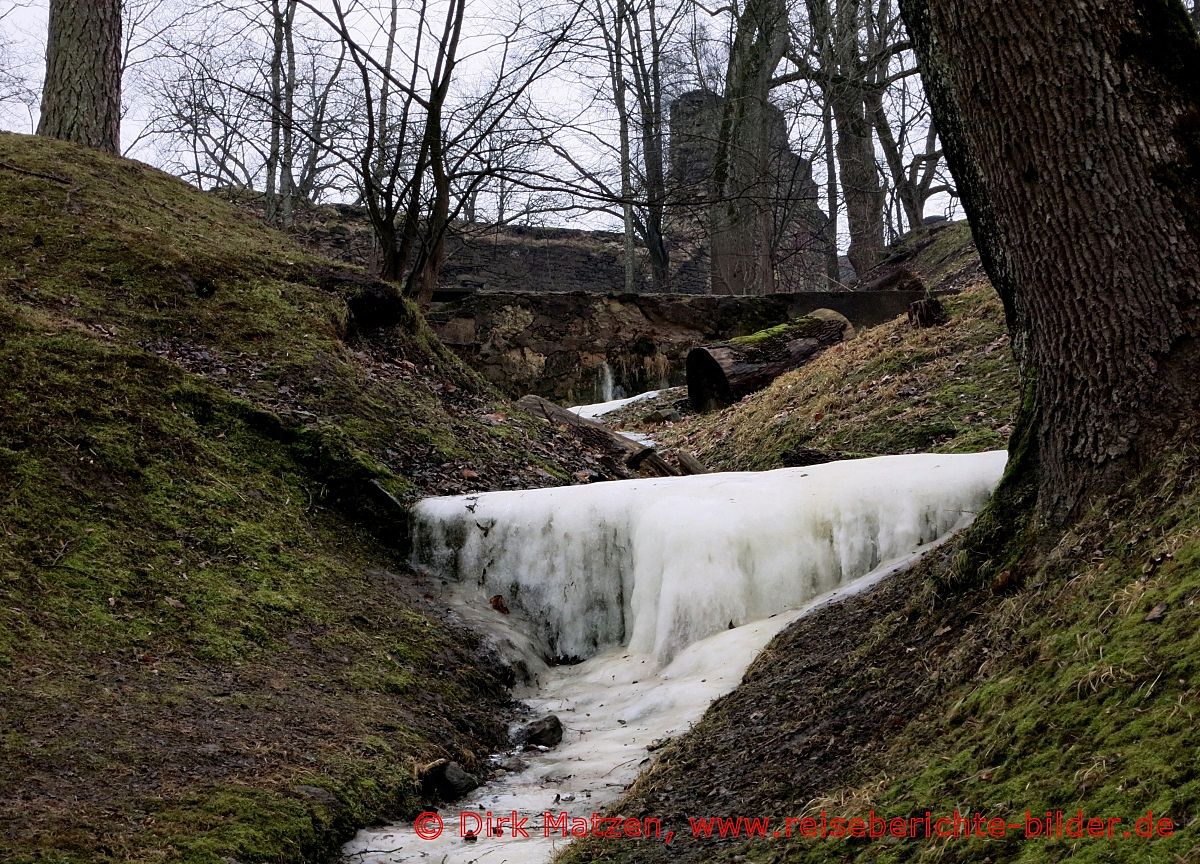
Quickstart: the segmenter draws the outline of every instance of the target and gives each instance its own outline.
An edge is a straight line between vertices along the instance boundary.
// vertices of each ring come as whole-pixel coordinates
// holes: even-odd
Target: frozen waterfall
[[[616,644],[666,663],[684,647],[712,634],[794,608],[968,523],[990,495],[1004,468],[1005,452],[979,454],[890,456],[758,473],[728,473],[427,499],[415,507],[416,562],[489,596],[500,595],[520,617],[546,659],[584,659]]]
[[[1002,474],[1005,453],[964,456],[934,455],[888,457],[755,474],[721,474],[424,500],[416,509],[419,562],[452,581],[451,601],[465,620],[493,636],[497,648],[539,669],[537,686],[523,693],[534,717],[550,711],[560,717],[566,732],[558,748],[519,754],[528,765],[504,771],[455,806],[460,813],[517,812],[530,820],[531,839],[484,835],[467,841],[453,829],[426,841],[406,822],[361,832],[342,851],[356,864],[472,863],[547,864],[568,840],[542,831],[547,811],[587,817],[615,801],[651,758],[652,742],[680,734],[696,722],[713,700],[735,689],[753,658],[788,624],[822,606],[862,591],[912,565],[934,541],[970,521]],[[590,657],[577,665],[542,668],[536,655]],[[513,614],[499,615],[487,601],[501,594]]]

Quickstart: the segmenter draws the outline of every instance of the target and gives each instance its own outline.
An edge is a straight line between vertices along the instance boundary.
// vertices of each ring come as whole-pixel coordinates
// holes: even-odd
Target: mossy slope
[[[442,755],[470,764],[503,734],[504,671],[480,657],[479,645],[427,601],[395,555],[404,535],[399,503],[430,491],[459,491],[473,475],[479,485],[547,484],[577,467],[557,461],[550,433],[531,421],[505,414],[504,403],[435,343],[412,308],[392,301],[393,324],[366,334],[347,304],[375,286],[365,275],[311,256],[227,205],[145,166],[46,140],[0,134],[0,777],[0,859],[18,861],[293,861],[328,856],[351,825],[417,805],[413,764]]]
[[[691,418],[657,435],[665,443],[689,449],[713,470],[763,470],[811,461],[814,452],[840,458],[913,452],[971,452],[1005,447],[1017,405],[1018,387],[1000,303],[981,272],[966,227],[955,222],[926,237],[910,238],[892,256],[923,276],[930,288],[961,288],[963,293],[942,299],[951,318],[946,326],[915,330],[903,318],[862,332],[854,340],[829,350],[804,367],[779,378],[766,389],[719,413]]]

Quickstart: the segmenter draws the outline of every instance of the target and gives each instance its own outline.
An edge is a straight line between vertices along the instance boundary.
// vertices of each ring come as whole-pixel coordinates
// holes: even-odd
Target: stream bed
[[[551,749],[496,755],[509,766],[464,799],[440,809],[441,836],[423,840],[408,822],[363,831],[343,848],[348,861],[370,864],[478,862],[518,864],[549,861],[571,838],[562,831],[562,814],[589,819],[615,802],[666,740],[687,730],[714,700],[734,689],[753,660],[782,628],[813,609],[861,591],[913,564],[922,554],[971,521],[999,480],[1007,454],[894,456],[758,473],[716,474],[429,499],[416,506],[415,563],[447,581],[447,601],[529,678],[515,693],[529,706],[531,719],[553,712],[565,727],[562,743]],[[530,836],[486,835],[487,814],[518,819]],[[496,596],[511,614],[495,611]]]

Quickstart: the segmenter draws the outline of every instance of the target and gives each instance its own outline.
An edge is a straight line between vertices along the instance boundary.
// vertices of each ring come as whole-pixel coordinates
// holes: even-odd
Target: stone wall
[[[624,396],[684,382],[684,356],[692,347],[752,333],[820,308],[831,308],[845,315],[857,327],[871,326],[905,313],[910,303],[926,295],[920,291],[840,292],[809,292],[748,297],[671,295],[667,294],[601,295],[585,292],[541,294],[480,293],[434,307],[426,316],[441,339],[500,389],[515,397],[532,392],[566,405],[597,402],[613,394],[606,392],[606,373]]]

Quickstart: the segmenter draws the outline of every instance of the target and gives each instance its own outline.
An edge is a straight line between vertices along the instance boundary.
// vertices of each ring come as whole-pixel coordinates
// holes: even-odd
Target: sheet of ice
[[[574,406],[568,409],[583,418],[594,419],[617,410],[625,406],[656,397],[662,391],[654,390],[626,398],[619,399],[588,405]]]
[[[414,508],[415,560],[484,598],[498,594],[531,624],[530,635],[546,658],[588,658],[616,644],[666,663],[687,645],[715,633],[788,610],[965,525],[984,503],[1004,470],[1005,452],[979,454],[890,456],[757,473],[733,473],[624,481],[571,487],[426,499]]]
[[[809,602],[805,607],[729,630],[723,630],[685,648],[664,668],[653,655],[631,653],[619,646],[577,665],[553,668],[544,674],[541,687],[527,700],[535,715],[555,712],[565,726],[564,742],[549,752],[525,754],[530,767],[518,773],[504,773],[463,800],[442,809],[443,833],[437,839],[420,840],[408,822],[360,832],[342,851],[355,864],[404,864],[408,862],[544,864],[568,841],[554,826],[546,837],[544,813],[589,817],[617,799],[652,758],[647,748],[654,742],[682,733],[700,717],[711,702],[735,688],[751,662],[777,633],[804,613],[860,592],[908,566],[926,550],[927,546]],[[479,831],[478,820],[490,812],[502,817],[515,811],[528,820],[529,838],[483,835],[470,844],[462,838],[462,829]]]
[[[646,434],[634,431],[624,430],[618,430],[616,433],[646,447],[656,447],[657,443],[652,437]]]

